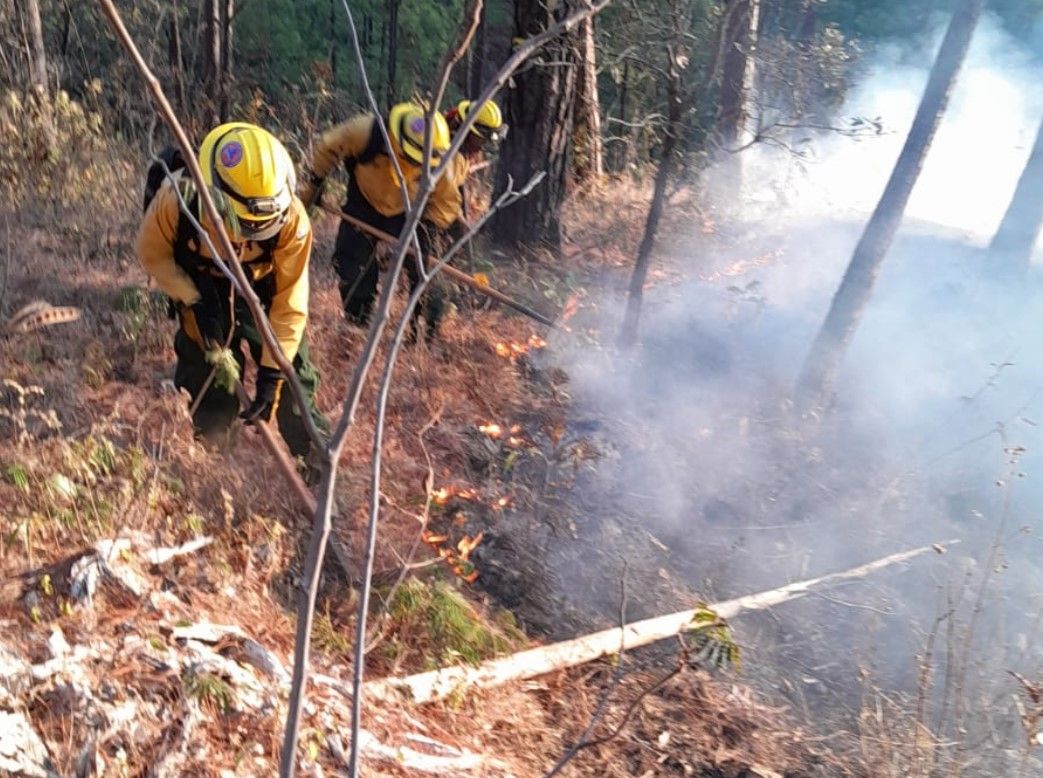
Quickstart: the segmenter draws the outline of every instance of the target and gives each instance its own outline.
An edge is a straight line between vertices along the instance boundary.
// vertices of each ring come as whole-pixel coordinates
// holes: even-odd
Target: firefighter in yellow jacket
[[[294,193],[295,179],[292,161],[281,142],[258,126],[239,122],[221,125],[208,133],[199,150],[199,163],[247,275],[268,316],[271,328],[305,388],[309,406],[305,410],[324,433],[329,427],[314,405],[319,376],[308,356],[305,333],[308,316],[308,269],[312,245],[312,229],[305,209]],[[199,215],[198,198],[188,176],[179,172],[159,185],[149,173],[154,189],[146,189],[146,210],[136,243],[140,262],[178,309],[180,325],[175,337],[176,366],[175,383],[197,399],[213,369],[207,357],[228,343],[241,369],[245,365],[240,345],[245,340],[258,368],[253,401],[241,416],[248,423],[276,419],[281,433],[295,456],[307,457],[310,443],[297,405],[283,390],[284,378],[263,341],[247,307],[213,263],[209,251],[179,207],[176,185],[192,212]],[[198,434],[218,439],[228,430],[240,409],[236,395],[211,383],[198,403],[193,420]],[[217,247],[215,232],[204,216],[199,219]]]
[[[507,128],[498,105],[491,100],[481,104],[474,122],[460,148],[460,152],[452,161],[452,168],[438,181],[425,217],[441,229],[454,233],[456,237],[466,229],[467,199],[464,187],[473,165],[484,154],[492,151],[495,146],[506,134]],[[451,133],[454,137],[475,107],[474,101],[464,100],[445,113],[446,122]]]
[[[350,176],[347,196],[342,211],[396,237],[401,232],[405,219],[405,207],[393,158],[398,161],[411,200],[415,195],[420,182],[426,124],[424,108],[414,103],[400,103],[391,108],[386,123],[391,142],[388,148],[375,117],[367,114],[357,116],[327,131],[316,144],[299,190],[300,198],[309,208],[320,196],[324,181],[338,163],[343,162]],[[332,260],[340,278],[339,286],[345,314],[349,321],[362,325],[367,324],[376,295],[378,268],[375,260],[376,240],[342,220],[339,230]],[[432,129],[432,166],[449,147],[450,137],[444,117],[436,112]],[[433,335],[441,312],[441,295],[430,292],[421,310],[427,320],[428,332]],[[414,261],[410,259],[405,263],[413,288],[419,283],[419,273]],[[417,233],[424,253],[428,251],[428,228],[423,224]]]

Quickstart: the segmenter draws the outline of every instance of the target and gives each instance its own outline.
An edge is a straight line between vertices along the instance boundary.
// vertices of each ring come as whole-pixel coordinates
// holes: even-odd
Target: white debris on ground
[[[125,774],[132,755],[146,755],[153,777],[165,778],[198,772],[198,765],[213,764],[208,758],[207,726],[219,722],[243,732],[244,721],[257,723],[268,733],[281,731],[290,687],[292,659],[269,649],[239,626],[191,619],[192,606],[169,591],[161,591],[157,568],[178,556],[196,553],[212,541],[205,537],[174,548],[154,548],[143,535],[101,541],[66,562],[66,588],[75,606],[99,619],[104,605],[97,595],[103,585],[134,599],[138,613],[149,618],[150,630],[144,635],[129,626],[104,639],[93,634],[88,644],[54,621],[38,656],[26,657],[0,642],[0,775],[52,778],[58,775],[50,754],[76,752],[75,777]],[[344,765],[350,733],[350,686],[345,668],[314,667],[304,725],[322,734],[301,743],[301,775],[335,774]],[[362,758],[373,763],[387,763],[420,773],[493,776],[506,774],[496,762],[415,733],[381,737],[364,731],[360,739]],[[248,742],[244,733],[244,749],[235,770],[222,770],[221,776],[268,775],[277,772],[277,756],[271,742]],[[72,723],[62,729],[63,742],[48,742],[48,717],[64,716]],[[24,595],[26,607],[37,599]]]

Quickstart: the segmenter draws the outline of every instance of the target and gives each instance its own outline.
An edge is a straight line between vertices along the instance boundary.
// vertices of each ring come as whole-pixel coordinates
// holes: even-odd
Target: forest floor
[[[132,230],[86,234],[34,224],[16,217],[9,219],[0,313],[9,315],[34,299],[82,309],[82,320],[0,340],[4,409],[0,422],[0,574],[3,580],[0,715],[6,720],[0,769],[32,775],[271,775],[277,762],[307,521],[250,430],[221,452],[193,440],[183,398],[172,391],[172,325],[132,256]],[[559,336],[460,293],[438,341],[405,349],[392,388],[385,447],[381,529],[367,677],[392,676],[485,658],[614,623],[623,604],[629,619],[693,606],[702,599],[684,556],[640,524],[606,513],[609,497],[591,498],[610,420],[573,408],[568,365],[554,355],[563,337],[575,348],[605,349],[615,334],[598,330],[599,306],[625,283],[648,196],[644,187],[620,184],[573,199],[565,263],[538,258],[527,266],[477,250],[473,269],[488,272],[491,283],[550,311],[571,309],[571,333]],[[733,671],[686,670],[647,696],[642,692],[677,662],[669,650],[634,657],[621,677],[609,661],[424,707],[371,702],[365,706],[365,775],[544,775],[576,741],[611,686],[613,692],[589,738],[606,738],[636,705],[619,734],[579,752],[562,775],[690,775],[726,778],[857,774],[779,704],[750,689]],[[306,774],[338,774],[347,737],[354,600],[343,583],[328,577],[313,640],[316,677],[300,743]],[[319,406],[334,418],[364,334],[343,323],[327,258],[334,227],[322,223],[314,259],[310,342],[323,377]],[[341,467],[335,530],[346,549],[358,555],[368,499],[374,385],[370,385]],[[715,229],[680,193],[663,232]],[[664,261],[652,273],[652,284],[669,284],[683,277],[677,262]],[[451,566],[440,556],[478,539],[470,560]],[[718,277],[741,276],[742,266],[700,269]]]

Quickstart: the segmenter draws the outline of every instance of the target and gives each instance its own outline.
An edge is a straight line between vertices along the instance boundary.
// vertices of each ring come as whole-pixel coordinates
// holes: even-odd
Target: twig
[[[5,251],[3,259],[3,274],[2,283],[0,283],[0,318],[2,318],[4,311],[4,305],[9,281],[12,252],[12,232],[9,218],[5,215],[4,222],[5,228],[6,242]]]
[[[593,740],[582,743],[576,748],[577,752],[585,748],[595,747],[607,743],[619,735],[628,723],[642,701],[648,696],[656,692],[685,669],[686,665],[682,662],[675,668],[667,673],[657,681],[644,689],[631,703],[626,710],[622,719],[619,723],[609,734]]]
[[[586,747],[588,736],[601,719],[605,712],[610,698],[622,679],[624,665],[625,643],[625,634],[623,630],[626,624],[626,606],[627,598],[626,577],[628,564],[625,560],[620,582],[620,607],[619,611],[620,645],[616,666],[611,680],[588,723],[575,742],[562,756],[550,771],[546,774],[545,778],[554,778],[572,760],[579,751]]]

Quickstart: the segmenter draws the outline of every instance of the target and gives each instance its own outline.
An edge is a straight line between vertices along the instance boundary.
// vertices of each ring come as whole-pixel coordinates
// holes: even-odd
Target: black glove
[[[248,425],[260,422],[269,422],[275,417],[284,381],[280,369],[260,366],[257,374],[255,398],[251,404],[240,416]]]
[[[463,219],[457,219],[447,227],[447,232],[453,243],[458,242],[468,235],[471,226]]]
[[[189,306],[204,344],[204,351],[216,347],[223,347],[225,340],[224,326],[219,315],[219,308],[209,304],[201,300]]]

